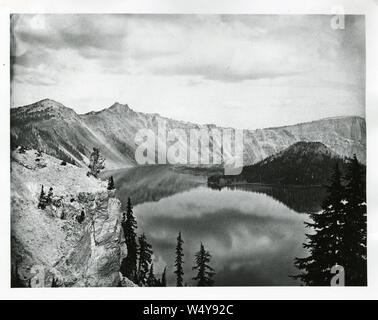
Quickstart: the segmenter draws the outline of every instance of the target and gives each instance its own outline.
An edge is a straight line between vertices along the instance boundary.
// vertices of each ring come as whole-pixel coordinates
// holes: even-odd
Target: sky
[[[17,107],[48,98],[58,101],[80,113],[104,109],[116,102],[127,104],[136,111],[154,113],[171,118],[203,124],[214,123],[221,126],[251,129],[299,123],[328,117],[350,115],[365,116],[365,22],[363,16],[346,16],[344,29],[331,28],[331,15],[78,15],[37,15],[23,14],[11,16],[11,107]]]

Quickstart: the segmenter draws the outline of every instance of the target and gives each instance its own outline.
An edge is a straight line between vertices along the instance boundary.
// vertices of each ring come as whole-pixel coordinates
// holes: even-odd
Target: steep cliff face
[[[157,114],[147,114],[133,111],[128,105],[116,103],[110,107],[101,111],[78,115],[71,109],[65,107],[59,103],[51,100],[43,100],[32,105],[18,108],[11,110],[11,135],[12,143],[40,149],[57,157],[71,159],[76,163],[84,165],[93,146],[99,147],[107,160],[107,169],[124,168],[135,164],[135,151],[137,147],[135,137],[138,131],[142,129],[151,129],[156,135],[156,146],[176,144],[176,140],[168,142],[157,135],[158,124],[164,122],[168,131],[174,129],[182,129],[186,134],[182,137],[178,137],[178,144],[186,146],[190,129],[202,129],[212,137],[211,130],[216,129],[225,129],[214,125],[201,125],[165,118]],[[244,165],[250,165],[283,150],[298,141],[321,142],[341,156],[352,157],[355,152],[361,162],[366,163],[366,130],[364,118],[350,116],[324,119],[301,124],[282,127],[252,130],[244,130],[244,150],[243,159]],[[190,151],[195,150],[190,146]]]
[[[312,142],[320,142],[342,157],[352,157],[354,153],[362,163],[366,163],[366,130],[365,119],[358,117],[335,117],[289,126],[250,131],[246,131],[244,143],[244,164],[253,164],[287,148],[291,145],[299,141]]]
[[[38,287],[65,286],[101,286],[134,285],[129,280],[123,279],[119,272],[120,262],[126,254],[126,250],[120,225],[121,217],[121,208],[120,201],[114,197],[114,193],[106,190],[106,183],[91,177],[86,177],[86,170],[69,164],[61,166],[61,161],[45,154],[39,156],[35,150],[28,150],[24,153],[13,151],[11,165],[11,227],[12,285]],[[53,193],[52,203],[43,210],[38,208],[39,197],[42,184],[46,194],[51,186]]]

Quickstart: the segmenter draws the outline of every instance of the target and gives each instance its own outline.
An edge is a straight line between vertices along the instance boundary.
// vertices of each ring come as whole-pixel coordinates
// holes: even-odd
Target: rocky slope
[[[88,158],[93,146],[100,146],[102,152],[108,160],[109,167],[124,164],[124,159],[128,164],[132,161],[122,154],[100,135],[98,135],[89,127],[88,127],[83,119],[71,109],[67,108],[58,102],[46,99],[35,103],[31,105],[11,110],[11,139],[13,145],[23,145],[32,148],[42,150],[49,154],[72,163],[83,165],[88,162]]]
[[[91,177],[86,177],[86,170],[70,164],[62,165],[60,160],[45,154],[39,154],[34,150],[28,150],[22,153],[17,150],[11,153],[11,241],[12,285],[17,286],[46,287],[57,286],[116,286],[120,284],[127,287],[134,284],[128,280],[122,277],[119,272],[121,260],[127,254],[120,225],[121,213],[120,201],[114,197],[114,194],[106,189],[106,183]],[[54,194],[52,203],[44,210],[38,208],[38,201],[42,184],[46,193],[51,186]],[[80,216],[84,217],[83,221],[79,221]]]
[[[134,157],[136,146],[134,139],[139,129],[150,129],[156,133],[159,121],[165,121],[168,129],[183,129],[188,135],[189,129],[202,129],[209,132],[217,127],[213,125],[201,125],[164,118],[157,114],[147,114],[134,111],[126,105],[116,103],[109,108],[100,111],[79,115],[72,110],[55,101],[46,99],[31,105],[17,108],[11,110],[11,139],[13,145],[23,145],[43,150],[49,154],[66,159],[71,162],[84,165],[93,146],[98,146],[107,159],[107,169],[123,168],[135,164]],[[356,153],[360,161],[366,163],[366,136],[365,119],[358,117],[337,117],[289,126],[254,130],[244,130],[244,152],[243,157],[244,165],[253,164],[281,151],[298,141],[312,141],[321,142],[339,155],[350,157]],[[156,145],[162,145],[164,141],[158,140]],[[179,140],[179,144],[184,144],[184,138]]]

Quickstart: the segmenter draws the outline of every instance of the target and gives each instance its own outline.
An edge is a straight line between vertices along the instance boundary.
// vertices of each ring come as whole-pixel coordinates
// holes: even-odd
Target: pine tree
[[[154,274],[153,263],[151,263],[148,276],[147,281],[147,286],[152,287],[156,286],[156,279]]]
[[[54,188],[50,187],[48,193],[46,197],[46,204],[49,205],[52,203],[53,193],[53,189]]]
[[[358,161],[355,154],[353,159],[349,162],[345,178],[346,182],[346,190],[345,217],[346,221],[344,229],[344,240],[342,249],[344,257],[342,264],[345,270],[345,285],[350,286],[367,286],[367,235],[366,212],[366,186],[365,171]]]
[[[184,255],[182,245],[184,242],[181,236],[181,232],[179,232],[177,239],[175,265],[176,269],[174,272],[176,275],[176,283],[177,287],[182,287],[183,285],[183,277],[184,273],[183,266],[184,262],[183,259]]]
[[[166,275],[166,271],[167,267],[165,267],[163,272],[160,285],[163,287],[166,287],[167,285]]]
[[[139,238],[139,252],[138,250],[139,255],[138,272],[138,276],[139,284],[141,285],[145,285],[147,280],[147,276],[149,271],[149,265],[151,264],[152,260],[152,254],[153,254],[151,245],[148,243],[145,234],[143,233]]]
[[[98,178],[98,176],[101,170],[103,170],[105,167],[105,159],[100,153],[99,149],[94,147],[92,152],[90,156],[90,161],[89,166],[88,166],[90,170],[87,174],[88,175],[92,175],[96,178]]]
[[[161,279],[157,278],[155,280],[155,285],[153,286],[158,287],[162,287]]]
[[[60,287],[58,280],[54,277],[53,276],[52,283],[51,287]]]
[[[13,267],[12,265],[11,272],[11,288],[20,288],[25,287],[25,286],[19,275],[18,268],[18,267],[17,263],[13,269]]]
[[[128,278],[136,283],[138,282],[137,267],[137,258],[138,248],[136,238],[136,234],[137,224],[135,219],[133,215],[133,209],[130,197],[128,199],[126,212],[123,213],[122,227],[128,252],[126,257],[122,261],[120,270],[123,276]]]
[[[42,185],[40,194],[39,199],[38,208],[43,210],[45,209],[47,204],[46,200],[46,196],[44,190],[44,186]]]
[[[211,258],[211,256],[209,252],[205,250],[205,249],[202,243],[201,242],[200,249],[195,255],[195,266],[191,269],[196,270],[197,270],[197,275],[192,279],[197,281],[197,286],[211,286],[215,283],[214,282],[213,278],[215,275],[214,269],[209,265]]]
[[[306,226],[313,229],[314,233],[305,235],[309,241],[302,246],[309,250],[310,255],[305,258],[295,258],[295,264],[298,269],[306,271],[293,277],[302,280],[306,285],[317,286],[329,286],[332,276],[331,269],[335,264],[342,265],[341,249],[343,238],[343,230],[345,223],[344,205],[345,197],[345,189],[341,182],[341,173],[338,165],[336,165],[330,184],[327,188],[327,196],[322,205],[322,211],[319,213],[312,213],[310,216],[313,222],[306,223]]]
[[[328,195],[322,205],[322,213],[310,214],[314,223],[307,223],[308,226],[313,228],[315,233],[306,235],[309,241],[303,245],[309,250],[310,254],[307,258],[295,258],[295,265],[306,272],[293,277],[302,280],[306,285],[321,286],[329,286],[332,278],[331,268],[336,264],[342,266],[345,272],[345,285],[351,286],[356,285],[367,285],[366,254],[366,190],[363,167],[359,164],[355,155],[348,165],[348,171],[345,177],[346,184],[343,186],[340,172],[337,166],[332,177],[332,182],[328,188]]]
[[[114,190],[115,188],[114,179],[113,181],[113,176],[110,176],[108,180],[108,185],[107,189],[110,190]]]

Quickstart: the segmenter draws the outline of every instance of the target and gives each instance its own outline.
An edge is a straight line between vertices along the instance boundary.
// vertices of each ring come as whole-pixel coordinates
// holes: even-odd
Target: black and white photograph
[[[10,288],[125,287],[194,287],[351,286],[366,287],[368,282],[366,174],[367,170],[366,113],[366,22],[364,14],[329,14],[153,14],[135,13],[11,13],[10,19]]]

